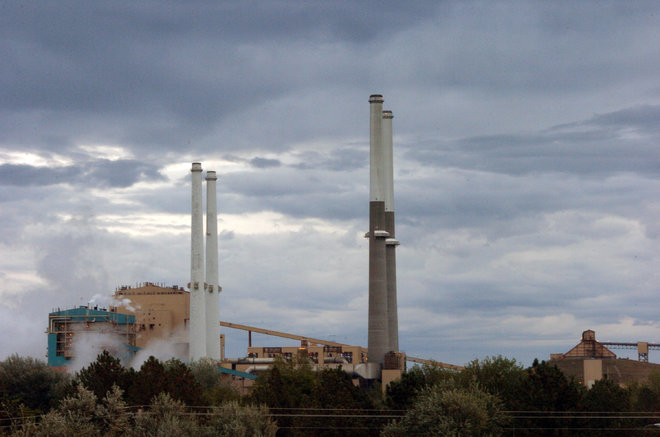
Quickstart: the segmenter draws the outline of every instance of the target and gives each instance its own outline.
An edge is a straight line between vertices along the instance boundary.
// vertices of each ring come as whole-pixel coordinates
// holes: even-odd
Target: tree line
[[[314,370],[307,362],[277,361],[270,370],[259,376],[249,395],[241,396],[225,383],[213,362],[203,360],[187,364],[175,359],[163,362],[151,357],[137,370],[122,366],[119,360],[104,352],[91,364],[72,376],[51,370],[42,361],[13,355],[0,363],[0,435],[23,436],[95,435],[102,436],[154,436],[158,435],[205,436],[379,436],[390,437],[418,435],[481,436],[555,436],[660,435],[660,429],[644,427],[660,420],[660,374],[653,374],[647,383],[622,387],[604,378],[588,389],[549,363],[536,361],[526,369],[514,360],[498,356],[470,362],[462,371],[447,370],[436,366],[414,366],[386,388],[384,397],[379,386],[358,387],[347,373],[339,369]]]

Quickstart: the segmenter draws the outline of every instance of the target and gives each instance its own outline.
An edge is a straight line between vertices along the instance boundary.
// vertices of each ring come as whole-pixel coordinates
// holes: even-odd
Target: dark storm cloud
[[[128,187],[141,180],[149,179],[154,180],[165,180],[156,167],[152,165],[133,160],[96,160],[82,163],[80,165],[49,168],[51,167],[9,164],[0,165],[0,185],[15,186],[26,186],[64,184],[122,188]]]
[[[367,146],[357,144],[350,148],[346,147],[336,148],[325,153],[317,151],[306,151],[297,153],[296,157],[301,162],[292,166],[302,170],[314,169],[315,168],[328,170],[345,172],[367,167],[369,160],[369,151]]]
[[[49,2],[9,3],[3,5],[0,46],[3,62],[0,68],[0,107],[18,117],[41,117],[40,130],[49,125],[67,124],[70,128],[56,140],[41,135],[35,147],[50,147],[53,142],[76,143],[76,138],[100,133],[97,129],[86,130],[83,119],[105,125],[106,137],[137,148],[176,148],[191,142],[196,147],[218,121],[274,98],[290,93],[300,85],[300,65],[305,65],[311,44],[342,43],[363,44],[387,32],[400,31],[425,18],[435,7],[432,3],[410,6],[404,10],[375,3],[318,3],[312,7],[304,2],[270,2],[251,8],[231,2],[154,2],[121,2],[87,2],[55,3]],[[284,59],[278,56],[284,43],[292,45]],[[307,64],[316,72],[322,59]]]
[[[118,188],[123,188],[128,187],[141,180],[162,181],[166,179],[158,172],[158,168],[154,165],[134,160],[124,160],[109,161],[111,160],[101,160],[93,161],[83,168],[84,179],[88,178],[97,184],[103,186],[108,186]]]
[[[624,129],[633,130],[637,133],[643,134],[650,133],[657,134],[660,129],[660,125],[658,122],[660,119],[660,105],[640,105],[604,114],[597,114],[584,122],[561,125],[552,129],[558,130],[575,127],[584,126],[597,126],[610,129]]]
[[[269,159],[265,158],[255,157],[249,161],[251,166],[258,168],[268,168],[277,167],[281,166],[281,161],[280,161],[276,159]]]
[[[50,185],[55,184],[66,183],[77,177],[77,171],[74,167],[51,168],[38,167],[27,165],[4,164],[0,166],[0,185],[18,186]]]
[[[656,178],[660,177],[660,156],[656,151],[656,145],[660,139],[660,130],[654,122],[660,119],[660,106],[645,105],[599,115],[582,122],[557,126],[540,132],[470,137],[454,141],[430,142],[406,148],[406,156],[423,165],[437,165],[518,175],[543,172],[567,173],[576,175],[601,177],[624,172],[633,172]]]

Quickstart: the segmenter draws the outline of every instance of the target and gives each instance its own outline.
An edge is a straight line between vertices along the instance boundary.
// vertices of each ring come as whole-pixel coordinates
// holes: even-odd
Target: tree
[[[126,435],[129,437],[149,437],[172,436],[191,437],[197,435],[197,429],[194,417],[186,414],[184,403],[180,401],[174,400],[166,392],[160,392],[151,401],[151,406],[148,411],[141,411],[135,418],[135,424]]]
[[[129,388],[128,395],[129,403],[133,405],[148,405],[155,396],[162,392],[167,392],[168,386],[165,367],[160,361],[151,355],[142,365],[136,374],[133,383]]]
[[[200,437],[275,437],[277,430],[276,423],[270,418],[268,410],[265,406],[256,407],[252,406],[241,406],[236,400],[226,402],[219,406],[209,411],[210,414],[209,419],[200,425],[197,436]]]
[[[19,409],[21,405],[34,412],[46,412],[63,397],[67,386],[71,383],[68,375],[49,369],[44,362],[30,357],[21,357],[15,354],[0,362],[0,401],[3,405],[3,410],[12,410]]]
[[[509,410],[516,410],[521,408],[520,401],[522,397],[521,393],[526,379],[528,375],[522,366],[516,363],[516,359],[509,359],[501,356],[494,357],[487,357],[481,361],[475,360],[468,364],[460,374],[460,378],[463,382],[463,386],[468,386],[472,384],[476,384],[482,389],[499,397],[504,403],[505,407]]]
[[[99,423],[105,437],[117,437],[122,436],[130,429],[131,425],[127,411],[127,405],[123,398],[123,391],[115,384],[111,390],[107,392],[102,404],[96,406],[95,415]]]
[[[575,379],[566,377],[556,366],[543,361],[539,363],[538,360],[534,360],[533,365],[527,369],[527,378],[524,379],[521,409],[540,411],[572,411],[576,410],[583,393],[584,389]]]
[[[590,389],[585,394],[582,401],[582,408],[586,411],[602,413],[603,412],[625,412],[630,410],[630,399],[627,391],[611,380],[607,379],[601,379],[596,381]],[[622,428],[631,427],[632,423],[629,419],[615,418],[605,418],[601,419],[592,420],[592,426],[600,428],[609,428],[613,430],[611,435],[623,435],[620,430],[616,432],[616,428]]]
[[[443,383],[423,388],[402,420],[398,422],[394,422],[386,426],[381,434],[384,437],[435,436],[493,436],[500,435],[506,417],[502,412],[502,402],[496,397],[474,386],[470,388],[458,388],[455,383]]]
[[[533,365],[525,370],[526,376],[522,382],[517,410],[558,412],[577,411],[584,389],[575,379],[566,377],[556,366],[543,361],[534,360]],[[579,426],[580,422],[563,419],[558,419],[547,416],[542,418],[519,419],[514,422],[516,429],[516,435],[543,436],[571,435],[568,429],[572,426]]]
[[[264,404],[271,408],[296,408],[300,406],[311,407],[316,385],[315,376],[309,364],[302,361],[298,363],[290,362],[286,362],[280,359],[276,361],[271,369],[266,373],[258,378],[253,388],[251,395],[251,400],[257,404]]]
[[[164,363],[166,382],[166,391],[174,399],[179,400],[188,405],[201,405],[201,389],[189,367],[181,361],[173,358]]]
[[[425,365],[421,366],[415,366],[403,373],[400,379],[389,384],[386,389],[385,404],[392,409],[407,409],[411,408],[419,391],[427,387],[453,380],[460,374],[455,371],[446,369],[436,365]]]
[[[99,400],[103,399],[110,390],[116,385],[125,391],[128,387],[130,382],[128,377],[128,373],[121,363],[119,359],[111,355],[108,351],[105,350],[97,356],[96,360],[87,367],[82,369],[78,373],[77,378],[83,386],[92,391]]]
[[[218,371],[217,364],[214,360],[208,359],[201,359],[188,364],[197,385],[200,389],[200,396],[201,402],[205,405],[220,405],[226,401],[237,400],[241,397],[231,386],[222,380],[222,374]]]
[[[90,436],[99,435],[99,430],[95,415],[97,403],[97,399],[93,392],[87,389],[83,385],[78,385],[76,393],[72,396],[64,398],[57,408],[44,415],[38,423],[33,419],[26,421],[20,429],[13,430],[12,437],[24,436],[45,437],[65,437],[73,435],[83,435]]]
[[[285,362],[279,359],[268,372],[258,378],[251,394],[251,399],[254,403],[267,405],[272,413],[286,413],[295,414],[295,417],[278,417],[277,422],[280,429],[277,435],[288,436],[309,435],[312,430],[314,435],[323,436],[346,435],[347,431],[356,436],[370,434],[365,420],[347,417],[316,417],[303,415],[310,409],[322,409],[324,414],[329,415],[334,413],[327,409],[335,409],[334,414],[343,415],[345,409],[368,409],[374,407],[367,393],[354,386],[350,376],[340,369],[328,369],[314,373],[307,362]]]

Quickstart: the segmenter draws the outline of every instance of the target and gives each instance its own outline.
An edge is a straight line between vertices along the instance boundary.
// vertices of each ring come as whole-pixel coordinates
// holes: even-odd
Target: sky
[[[13,353],[44,358],[48,313],[110,296],[118,286],[149,282],[186,286],[190,275],[190,167],[193,160],[218,173],[219,258],[222,320],[359,345],[367,345],[369,154],[369,94],[384,94],[384,108],[393,110],[398,293],[400,348],[410,355],[457,364],[500,354],[526,365],[577,345],[583,330],[594,329],[599,341],[660,342],[660,74],[660,6],[659,2],[321,1],[34,1],[0,1],[0,330],[0,360]],[[228,356],[245,355],[246,332],[226,330]],[[285,344],[281,340],[255,335],[254,345]],[[660,352],[651,351],[650,361],[660,362]]]

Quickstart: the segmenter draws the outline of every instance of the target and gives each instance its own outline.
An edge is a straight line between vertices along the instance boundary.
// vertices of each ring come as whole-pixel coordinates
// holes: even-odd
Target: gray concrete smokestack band
[[[221,289],[218,284],[219,283],[218,272],[218,249],[217,216],[216,183],[217,179],[215,171],[207,171],[206,178],[207,201],[206,226],[206,280],[207,286],[205,295],[206,317],[206,356],[216,360],[220,360],[220,342],[219,293]]]
[[[386,270],[387,304],[388,333],[389,351],[399,351],[398,336],[398,322],[396,264],[396,247],[399,243],[395,238],[395,224],[393,178],[393,145],[392,122],[393,116],[392,112],[387,110],[382,112],[382,131],[383,151],[385,174],[384,180],[385,192],[385,215],[384,220],[385,230],[390,234],[386,241]]]
[[[386,241],[388,234],[385,229],[384,177],[385,173],[383,154],[382,131],[382,113],[383,97],[379,95],[372,95],[369,100],[370,104],[370,197],[369,218],[370,222],[369,231],[369,294],[368,329],[368,358],[370,363],[383,365],[385,355],[389,350],[388,328],[387,293]]]
[[[189,360],[197,360],[206,356],[206,335],[204,283],[203,243],[202,179],[202,163],[194,162],[191,170],[192,180],[191,251],[190,314],[189,347]]]

